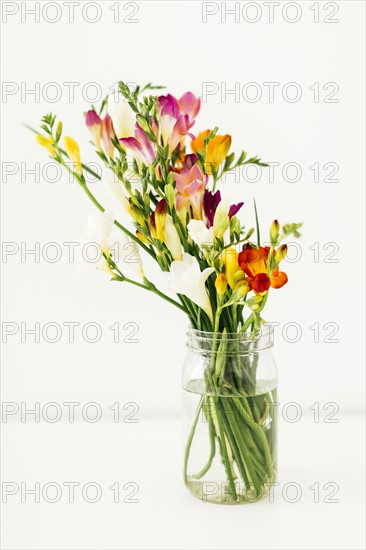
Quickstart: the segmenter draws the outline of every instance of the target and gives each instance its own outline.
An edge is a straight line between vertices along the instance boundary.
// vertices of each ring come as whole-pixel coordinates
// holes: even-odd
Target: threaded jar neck
[[[274,342],[274,326],[265,324],[258,331],[254,336],[248,332],[244,333],[219,333],[202,331],[189,327],[187,334],[187,346],[190,350],[198,352],[206,352],[216,353],[225,346],[225,355],[233,355],[253,353],[257,353],[272,347]]]

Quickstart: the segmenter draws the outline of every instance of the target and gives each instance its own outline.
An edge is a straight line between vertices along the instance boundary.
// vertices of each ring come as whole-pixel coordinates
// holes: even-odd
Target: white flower
[[[169,281],[172,288],[176,293],[185,295],[186,296],[205,311],[212,322],[212,310],[209,298],[206,290],[205,283],[208,277],[215,271],[214,268],[207,268],[201,272],[197,259],[193,256],[184,252],[182,261],[173,261],[170,268],[170,272],[168,276]]]
[[[124,275],[126,271],[137,275],[143,279],[144,275],[142,262],[139,251],[139,247],[137,243],[131,240],[128,236],[121,232],[118,238],[111,241],[111,245],[112,257],[114,261],[118,266]]]
[[[202,220],[197,220],[191,219],[187,226],[188,231],[190,236],[195,243],[199,246],[205,245],[210,246],[214,244],[214,227],[207,228]]]
[[[115,275],[111,269],[105,256],[111,257],[124,274],[125,267],[143,278],[143,270],[138,245],[122,232],[118,232],[118,238],[112,238],[112,231],[114,227],[114,219],[110,212],[95,212],[88,217],[86,238],[80,239],[81,265],[77,271],[78,275],[82,275],[88,267],[100,269],[108,272],[113,276]]]
[[[115,173],[108,169],[103,175],[102,179],[102,183],[110,195],[117,199],[119,203],[130,216],[131,214],[131,206],[127,197],[123,183],[118,179]],[[142,187],[140,182],[136,179],[131,178],[130,180],[132,191],[138,190],[142,194]]]
[[[129,137],[134,135],[135,119],[135,115],[123,96],[119,93],[117,94],[111,94],[108,101],[108,112],[112,120],[115,132],[118,139]]]
[[[108,272],[112,274],[109,264],[103,254],[110,257],[109,238],[113,224],[113,218],[109,212],[102,213],[96,212],[88,216],[86,234],[85,238],[79,239],[80,246],[79,250],[79,261],[77,265],[77,276],[79,277],[85,274],[90,269],[97,268]]]
[[[164,227],[164,241],[169,250],[173,256],[174,260],[181,260],[182,256],[182,248],[180,238],[177,230],[174,224],[172,217],[168,213],[165,218]]]

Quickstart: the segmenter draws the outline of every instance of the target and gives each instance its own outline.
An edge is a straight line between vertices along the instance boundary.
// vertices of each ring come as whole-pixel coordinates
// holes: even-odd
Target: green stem
[[[224,428],[222,420],[221,415],[218,409],[218,400],[221,398],[217,398],[214,402],[216,406],[217,413],[218,413],[216,417],[219,429],[222,457],[232,495],[235,500],[237,500],[237,495],[233,475],[227,451]]]
[[[208,414],[205,413],[208,425],[210,441],[210,452],[208,460],[205,466],[201,470],[200,472],[192,476],[195,479],[199,479],[203,477],[211,467],[213,459],[215,455],[216,450],[215,441],[215,430],[212,418],[211,417],[211,412],[208,408]]]
[[[138,244],[142,248],[152,257],[156,259],[155,255],[151,249],[147,245],[141,241],[132,233],[128,229],[123,226],[116,220],[114,220],[114,225],[122,231],[132,240]],[[91,192],[87,186],[85,182],[80,184],[87,195],[93,203],[102,213],[106,211],[104,208],[94,196]]]
[[[128,278],[127,278],[122,273],[120,277],[116,277],[115,280],[128,283],[139,287],[140,288],[150,291],[154,293],[165,300],[173,305],[185,313],[188,311],[180,304],[173,299],[166,295],[160,291],[148,280],[148,286]]]
[[[187,470],[189,454],[193,439],[196,428],[201,410],[204,398],[203,395],[200,399],[197,410],[193,425],[189,434],[186,446],[184,457],[184,481],[187,486],[188,475],[187,477]]]

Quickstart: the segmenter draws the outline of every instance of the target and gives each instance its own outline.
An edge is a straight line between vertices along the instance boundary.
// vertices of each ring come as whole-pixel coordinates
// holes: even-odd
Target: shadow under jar
[[[277,429],[276,409],[277,372],[272,353],[273,341],[273,327],[265,324],[255,336],[232,333],[213,333],[189,329],[187,346],[188,352],[183,371],[184,406],[186,431],[186,442],[184,460],[184,481],[191,493],[206,502],[225,504],[238,504],[257,501],[269,493],[276,478],[276,433]]]

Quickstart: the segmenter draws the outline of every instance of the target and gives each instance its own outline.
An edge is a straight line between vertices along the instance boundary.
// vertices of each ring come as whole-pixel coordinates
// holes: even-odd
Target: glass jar
[[[276,478],[276,406],[277,372],[272,354],[273,340],[273,327],[265,324],[255,336],[237,333],[212,333],[189,329],[187,346],[188,352],[183,371],[184,404],[186,431],[186,442],[184,458],[184,481],[191,493],[206,502],[229,504],[256,502],[268,493]]]

